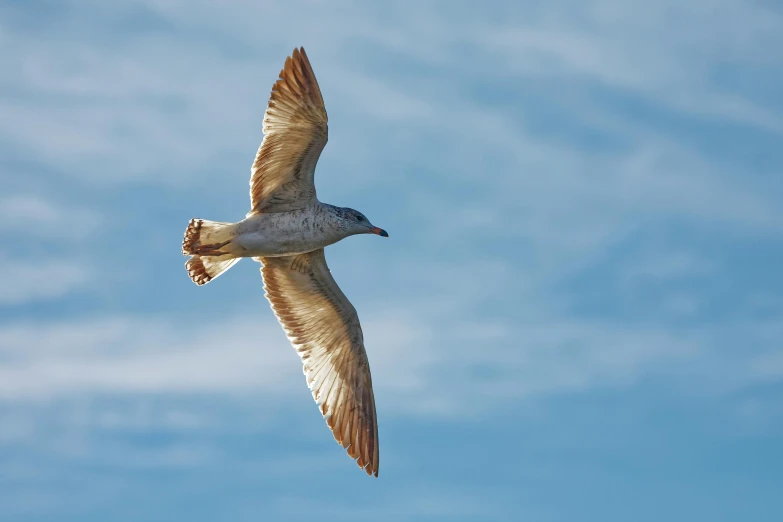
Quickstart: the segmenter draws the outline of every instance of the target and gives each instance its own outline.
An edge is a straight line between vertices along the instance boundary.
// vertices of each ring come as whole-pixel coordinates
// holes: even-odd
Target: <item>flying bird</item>
[[[314,170],[328,137],[327,115],[318,83],[304,49],[299,47],[288,57],[273,88],[263,119],[263,139],[251,168],[250,187],[250,210],[242,221],[233,223],[191,219],[184,235],[181,253],[190,257],[185,265],[189,276],[198,285],[203,285],[218,277],[242,258],[248,257],[260,262],[265,294],[275,315],[301,359],[308,386],[336,440],[368,475],[378,476],[379,456],[377,419],[369,365],[357,312],[332,277],[324,256],[324,247],[355,234],[372,234],[389,237],[384,230],[373,225],[360,211],[319,202],[314,184]]]

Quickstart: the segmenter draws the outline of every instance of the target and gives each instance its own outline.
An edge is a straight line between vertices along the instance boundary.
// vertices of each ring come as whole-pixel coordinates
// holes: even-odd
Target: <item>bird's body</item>
[[[263,213],[250,216],[236,224],[236,244],[240,251],[236,255],[243,257],[274,257],[307,253],[332,244],[350,235],[339,216],[335,213],[336,207],[317,201],[303,208],[279,213]]]
[[[327,117],[319,87],[304,50],[298,48],[287,60],[274,87],[264,118],[264,137],[251,169],[251,209],[242,221],[231,223],[192,218],[187,228],[182,245],[182,253],[190,257],[186,264],[189,276],[198,285],[206,284],[226,271],[240,259],[248,257],[260,261],[266,295],[277,318],[302,360],[308,385],[335,438],[368,474],[377,476],[379,458],[377,421],[369,367],[357,313],[331,276],[324,257],[324,248],[351,235],[371,233],[386,237],[386,232],[372,225],[364,215],[355,210],[322,203],[317,198],[313,182],[315,166],[327,139]]]

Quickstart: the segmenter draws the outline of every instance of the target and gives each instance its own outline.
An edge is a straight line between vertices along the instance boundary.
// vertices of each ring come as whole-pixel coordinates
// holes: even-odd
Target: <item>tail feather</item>
[[[218,222],[195,218],[190,220],[189,224],[185,232],[182,245],[182,251],[183,255],[196,255],[204,253],[197,251],[197,247],[204,245],[218,244],[232,240],[235,236],[235,223]]]
[[[236,263],[240,258],[234,256],[226,251],[228,246],[235,235],[235,224],[198,219],[191,219],[185,232],[182,244],[182,255],[192,256],[185,264],[189,277],[198,285],[203,285],[216,278]]]
[[[190,258],[185,265],[189,276],[197,285],[201,286],[211,281],[219,276],[233,266],[241,258],[226,258],[204,257],[196,255]]]
[[[185,232],[182,244],[182,255],[190,255],[198,242],[199,237],[203,220],[198,220],[194,218],[190,220]]]

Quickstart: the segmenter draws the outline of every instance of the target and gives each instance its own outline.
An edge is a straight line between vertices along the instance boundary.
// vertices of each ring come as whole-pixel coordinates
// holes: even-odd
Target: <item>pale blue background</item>
[[[742,0],[629,0],[476,2],[40,1],[0,2],[0,519],[4,521],[430,521],[783,521],[783,208],[783,9],[779,2]],[[380,479],[367,478],[334,442],[306,388],[299,363],[263,298],[258,265],[246,260],[208,287],[198,288],[185,275],[179,242],[190,217],[237,221],[247,212],[249,167],[260,140],[265,101],[287,54],[304,45],[321,85],[330,118],[330,138],[315,176],[321,200],[359,209],[392,237],[353,237],[326,251],[335,277],[360,312],[375,383],[381,442]]]

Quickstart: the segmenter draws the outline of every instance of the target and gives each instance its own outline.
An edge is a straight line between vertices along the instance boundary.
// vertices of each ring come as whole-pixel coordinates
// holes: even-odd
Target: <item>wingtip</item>
[[[378,478],[378,470],[377,468],[373,469],[372,467],[368,466],[365,470],[369,477],[370,476],[376,478]]]
[[[379,467],[378,459],[376,453],[375,458],[371,458],[369,462],[363,460],[360,455],[356,461],[357,465],[369,476],[377,478],[378,477]]]
[[[301,54],[301,58],[306,59],[306,54],[305,50],[303,46],[298,46],[300,47],[295,47],[291,55],[291,57],[295,60],[297,60],[300,56]]]
[[[300,60],[304,62],[309,62],[309,59],[305,50],[304,46],[300,46],[296,48],[295,47],[290,57],[295,60]]]

